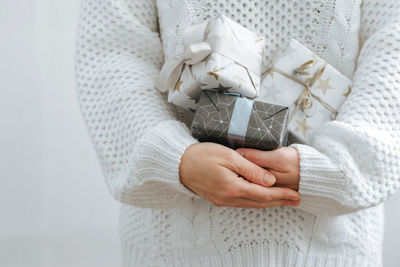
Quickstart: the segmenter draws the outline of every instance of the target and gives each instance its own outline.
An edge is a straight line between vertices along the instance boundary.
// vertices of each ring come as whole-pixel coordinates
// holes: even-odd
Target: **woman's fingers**
[[[255,149],[240,148],[235,151],[238,152],[238,153],[248,160],[260,166],[265,167],[272,168],[272,167],[276,161],[279,154],[275,152],[278,150],[268,151],[263,151]]]
[[[215,205],[221,207],[226,206],[248,208],[265,208],[279,206],[298,206],[300,202],[300,196],[296,191],[287,188],[265,187],[255,184],[243,179],[242,177],[236,177],[242,181],[232,184],[226,188],[222,194],[210,196],[207,199]]]
[[[299,193],[289,188],[267,187],[254,183],[240,176],[232,170],[223,167],[217,170],[216,174],[225,177],[217,184],[212,187],[216,188],[219,187],[221,188],[208,195],[206,198],[216,206],[231,206],[238,207],[259,208],[263,208],[275,206],[295,206],[299,204],[300,197]],[[248,201],[241,201],[246,200]]]
[[[290,147],[284,147],[271,151],[262,151],[254,149],[240,149],[236,150],[238,153],[248,160],[263,167],[268,169],[274,176],[276,180],[274,186],[278,187],[282,187],[291,188],[295,190],[299,190],[300,176],[300,158],[297,149]]]
[[[244,181],[240,181],[234,186],[238,186],[237,192],[239,192],[239,197],[261,202],[266,202],[284,200],[300,200],[300,194],[294,190],[288,188],[272,187],[266,187]]]
[[[179,167],[179,178],[181,183],[199,195],[218,206],[230,206],[234,205],[246,207],[264,207],[294,204],[286,201],[298,201],[299,196],[296,191],[284,188],[272,187],[276,182],[276,177],[269,171],[248,160],[235,151],[221,145],[212,143],[198,143],[190,146],[186,149],[182,157]],[[239,202],[244,199],[248,201]]]
[[[229,164],[232,168],[232,170],[241,176],[254,183],[264,186],[271,186],[275,184],[276,179],[274,175],[269,171],[263,168],[241,156],[235,152],[233,158]]]
[[[298,163],[299,159],[298,153],[296,149],[288,147],[283,147],[278,149],[270,151],[263,151],[255,149],[251,149],[243,148],[237,149],[236,152],[241,155],[248,160],[262,167],[270,169],[274,169],[276,171],[287,172],[288,163],[293,162]]]

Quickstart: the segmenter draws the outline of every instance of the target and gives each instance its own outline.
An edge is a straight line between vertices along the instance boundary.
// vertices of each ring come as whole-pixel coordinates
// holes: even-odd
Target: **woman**
[[[76,70],[81,107],[110,192],[122,205],[120,222],[124,266],[381,266],[383,214],[382,203],[400,187],[400,0],[319,0],[313,1],[247,0],[84,0],[79,28]],[[213,143],[198,143],[190,134],[188,127],[192,114],[168,104],[165,95],[156,90],[154,84],[165,58],[182,52],[182,34],[186,27],[222,13],[266,38],[264,68],[269,66],[274,55],[294,37],[354,81],[352,92],[342,107],[336,120],[323,125],[311,146],[296,144],[271,152],[243,149],[236,151]]]

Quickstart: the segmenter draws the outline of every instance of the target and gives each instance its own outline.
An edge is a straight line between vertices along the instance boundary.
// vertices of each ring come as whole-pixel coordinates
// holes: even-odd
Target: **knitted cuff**
[[[345,181],[343,172],[339,170],[337,166],[333,164],[329,158],[325,156],[315,149],[309,146],[298,144],[294,144],[290,147],[294,147],[298,150],[300,157],[300,173],[299,192],[301,196],[301,202],[299,207],[309,212],[316,214],[320,214],[329,213],[335,209],[339,208],[338,202],[342,196],[342,192],[344,191]]]
[[[138,181],[146,184],[146,180],[152,183],[159,181],[159,188],[167,188],[170,194],[182,193],[190,197],[202,198],[179,181],[179,167],[182,155],[187,147],[199,142],[192,137],[187,127],[183,123],[173,120],[169,120],[160,123],[146,132],[146,134],[137,144],[136,150],[138,154],[138,159],[135,163]],[[168,196],[172,198],[179,198],[179,196]]]

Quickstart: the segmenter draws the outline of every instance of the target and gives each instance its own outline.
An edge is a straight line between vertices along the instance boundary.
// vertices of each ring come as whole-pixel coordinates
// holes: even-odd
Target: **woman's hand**
[[[271,172],[249,161],[233,150],[221,145],[213,143],[200,143],[191,145],[187,148],[182,157],[179,169],[180,179],[183,184],[194,192],[211,202],[217,206],[230,206],[246,208],[263,208],[275,206],[295,206],[299,205],[299,194],[294,190],[287,188],[271,187],[275,182],[275,177]]]
[[[276,181],[275,186],[291,188],[297,191],[299,187],[300,176],[300,172],[299,155],[297,149],[293,147],[284,147],[271,151],[264,151],[253,149],[248,149],[242,148],[235,150],[245,158],[250,161],[260,166],[269,170],[276,177]]]

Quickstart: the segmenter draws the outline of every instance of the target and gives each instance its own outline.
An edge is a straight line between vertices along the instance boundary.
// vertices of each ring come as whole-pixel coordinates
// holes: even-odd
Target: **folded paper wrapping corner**
[[[168,100],[177,105],[187,108],[196,109],[195,103],[199,96],[202,89],[221,88],[228,91],[240,93],[242,95],[251,98],[257,97],[259,92],[263,51],[264,47],[264,39],[246,28],[222,15],[220,15],[215,18],[205,22],[190,27],[185,31],[184,38],[184,43],[185,49],[184,53],[167,59],[161,71],[157,84],[158,89],[162,91],[169,91]]]
[[[288,106],[290,111],[289,126],[290,133],[299,141],[306,144],[310,142],[317,131],[323,124],[332,120],[335,118],[339,109],[348,95],[350,94],[352,82],[332,66],[328,64],[297,41],[293,39],[268,71],[262,82],[260,95],[258,99],[286,106]]]
[[[192,135],[200,141],[207,141],[219,143],[234,148],[243,147],[254,148],[264,150],[272,150],[286,145],[287,135],[287,124],[289,111],[287,107],[262,102],[242,97],[237,94],[231,93],[225,93],[209,90],[203,90],[200,97],[194,119],[192,123]]]

